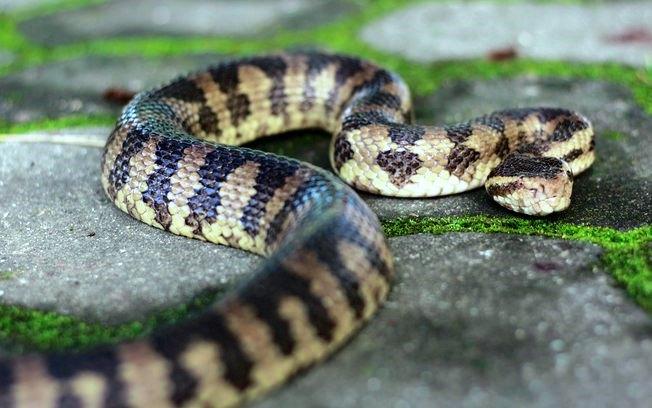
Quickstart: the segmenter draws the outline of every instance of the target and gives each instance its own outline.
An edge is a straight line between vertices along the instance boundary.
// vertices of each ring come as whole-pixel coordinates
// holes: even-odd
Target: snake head
[[[565,209],[569,206],[573,183],[573,174],[569,164],[560,159],[548,157],[540,157],[519,153],[514,153],[507,156],[489,175],[485,184],[487,191],[495,201],[504,207],[514,211],[530,215],[542,216]]]

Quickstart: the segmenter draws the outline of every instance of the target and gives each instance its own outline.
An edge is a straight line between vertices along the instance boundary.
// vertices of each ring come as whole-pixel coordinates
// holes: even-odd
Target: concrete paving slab
[[[282,30],[295,30],[327,23],[357,9],[354,3],[341,0],[283,0],[275,1],[255,0],[233,1],[192,0],[188,1],[174,0],[143,0],[136,2],[125,0],[113,0],[102,4],[38,17],[21,23],[20,28],[27,38],[41,44],[50,45],[58,45],[86,40],[144,35],[186,36],[220,36],[251,37],[269,35]]]
[[[652,6],[648,1],[632,2],[577,4],[535,4],[526,2],[515,4],[480,2],[463,3],[447,2],[421,2],[394,12],[364,27],[360,35],[364,41],[381,50],[401,55],[411,60],[421,62],[431,62],[435,60],[485,57],[495,51],[513,49],[521,56],[542,59],[596,62],[614,61],[641,66],[652,65]]]
[[[259,258],[241,251],[177,237],[138,222],[115,208],[101,190],[99,179],[100,149],[44,144],[18,144],[2,143],[0,147],[0,215],[0,271],[11,272],[11,278],[0,280],[0,302],[66,313],[96,321],[115,323],[141,318],[158,310],[186,303],[192,296],[209,289],[220,290],[231,286],[240,276],[253,269]]]
[[[39,6],[55,3],[60,0],[0,0],[0,12],[9,12],[22,9]]]
[[[544,407],[573,406],[609,407],[620,406],[645,407],[652,396],[648,381],[652,372],[652,321],[626,298],[621,290],[595,265],[600,252],[598,247],[580,243],[510,235],[446,234],[441,236],[417,235],[389,239],[398,265],[398,278],[388,303],[366,329],[329,362],[309,372],[279,392],[255,406],[261,408],[289,406],[352,407]]]
[[[218,63],[225,58],[215,54],[201,54],[159,58],[146,58],[134,56],[120,57],[90,57],[56,62],[32,68],[0,78],[0,87],[3,91],[0,97],[0,119],[12,123],[74,115],[84,115],[89,114],[118,116],[121,106],[103,99],[103,95],[109,88],[117,88],[136,92],[159,85],[185,73]]]
[[[0,66],[3,66],[8,65],[14,61],[15,59],[15,55],[7,51],[1,50],[0,51]]]

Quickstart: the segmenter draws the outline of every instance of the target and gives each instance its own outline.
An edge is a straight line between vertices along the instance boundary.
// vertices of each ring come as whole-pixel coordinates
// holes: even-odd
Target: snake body
[[[334,171],[352,187],[374,193],[401,196],[426,196],[455,193],[479,186],[486,181],[487,191],[503,205],[527,213],[542,214],[567,207],[573,176],[591,165],[594,155],[592,125],[582,115],[562,109],[540,108],[502,111],[453,126],[431,127],[410,124],[411,104],[408,88],[398,76],[367,61],[345,56],[321,53],[292,53],[247,58],[228,62],[175,80],[160,88],[137,95],[124,110],[106,144],[102,160],[102,185],[108,197],[122,210],[145,223],[184,236],[240,248],[267,257],[249,281],[196,317],[142,339],[76,353],[27,355],[0,362],[0,407],[155,406],[234,406],[280,384],[300,370],[324,358],[354,333],[374,312],[386,296],[393,273],[392,259],[376,217],[352,190],[327,171],[291,159],[234,146],[287,130],[315,127],[332,132],[331,159]]]

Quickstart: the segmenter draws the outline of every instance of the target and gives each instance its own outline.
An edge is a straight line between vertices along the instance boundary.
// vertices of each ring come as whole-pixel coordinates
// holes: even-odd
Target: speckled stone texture
[[[56,3],[59,0],[0,0],[0,12],[10,12],[27,8],[39,6]]]
[[[155,311],[186,303],[191,297],[209,289],[220,291],[229,288],[240,276],[254,269],[260,258],[240,250],[208,244],[163,232],[136,221],[116,208],[105,196],[100,186],[99,173],[100,149],[43,144],[19,145],[4,143],[0,145],[0,236],[0,271],[11,271],[10,278],[0,280],[0,302],[66,313],[92,320],[113,323],[145,317]]]
[[[0,78],[0,120],[16,123],[63,116],[93,114],[97,115],[104,114],[117,117],[122,107],[103,98],[104,93],[111,88],[136,92],[159,85],[185,73],[219,63],[224,57],[212,54],[194,55],[158,58],[126,57],[89,57],[62,61],[26,69]]]
[[[276,394],[256,405],[260,408],[291,406],[351,407],[548,407],[571,406],[594,407],[646,407],[652,397],[649,379],[652,374],[652,321],[630,301],[595,264],[601,249],[592,245],[534,237],[453,233],[440,236],[418,235],[390,239],[391,247],[398,265],[397,281],[385,307],[366,329],[329,362],[313,370]]]
[[[487,2],[465,3],[443,2],[420,2],[404,9],[399,10],[371,23],[362,30],[361,37],[368,43],[381,50],[401,55],[414,61],[425,62],[447,59],[482,57],[499,50],[514,49],[520,56],[545,59],[600,62],[615,61],[642,66],[650,63],[652,36],[652,7],[648,1],[635,2],[597,3],[581,5],[557,4],[494,4]]]
[[[146,35],[185,36],[229,36],[246,37],[265,36],[284,30],[298,30],[333,21],[357,9],[355,3],[342,0],[278,0],[274,1],[260,0],[225,1],[195,0],[184,1],[176,0],[112,0],[100,5],[60,12],[28,20],[21,24],[20,29],[29,39],[41,44],[54,45],[101,38]]]
[[[0,67],[5,66],[3,65],[8,65],[13,62],[15,58],[13,54],[7,51],[1,50],[0,51]]]

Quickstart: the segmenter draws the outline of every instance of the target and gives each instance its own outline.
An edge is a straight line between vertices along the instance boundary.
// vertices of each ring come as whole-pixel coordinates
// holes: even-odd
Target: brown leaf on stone
[[[645,28],[639,27],[641,28],[634,27],[625,30],[617,34],[610,35],[605,38],[606,41],[612,43],[619,43],[624,44],[637,43],[652,44],[652,32]]]
[[[106,89],[103,93],[102,98],[106,101],[113,104],[124,105],[128,103],[136,93],[132,91],[124,88],[112,87]]]
[[[492,50],[487,54],[487,58],[491,61],[502,61],[514,59],[518,56],[518,50],[514,47],[508,47],[504,48]]]

